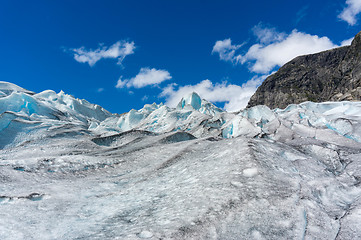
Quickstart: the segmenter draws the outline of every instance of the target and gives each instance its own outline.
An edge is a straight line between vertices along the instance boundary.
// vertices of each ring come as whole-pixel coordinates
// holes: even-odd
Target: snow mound
[[[13,92],[22,92],[30,95],[34,94],[34,92],[27,90],[16,85],[12,83],[1,81],[0,82],[0,98],[6,96],[10,95]]]

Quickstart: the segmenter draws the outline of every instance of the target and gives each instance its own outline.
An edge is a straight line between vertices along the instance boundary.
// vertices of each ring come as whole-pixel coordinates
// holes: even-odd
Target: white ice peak
[[[140,110],[131,110],[127,113],[120,115],[110,113],[101,107],[83,100],[77,99],[63,92],[57,93],[49,90],[36,94],[10,83],[0,82],[0,88],[4,96],[0,97],[0,133],[16,122],[18,132],[23,132],[22,128],[27,128],[30,122],[42,122],[51,126],[60,125],[66,123],[77,124],[94,134],[107,135],[132,130],[144,130],[157,133],[163,133],[175,131],[182,131],[192,134],[197,137],[210,136],[220,136],[226,138],[232,138],[240,136],[257,137],[267,137],[273,139],[284,137],[285,129],[293,134],[306,135],[315,135],[318,129],[326,129],[338,135],[357,142],[361,142],[361,102],[340,102],[318,103],[307,102],[297,105],[291,105],[283,110],[278,109],[272,110],[265,106],[258,106],[235,113],[229,113],[222,110],[193,92],[182,98],[176,108],[170,108],[162,104],[147,104]],[[19,126],[19,118],[26,119],[27,123]]]
[[[223,110],[222,110],[206,100],[201,98],[196,92],[192,92],[181,99],[176,108],[178,110],[183,109],[192,110],[196,110],[202,113],[207,115],[214,116],[219,113],[223,112]]]
[[[190,106],[196,110],[199,110],[202,106],[202,100],[198,94],[194,92],[192,92],[192,93],[182,98],[180,102],[179,103],[178,102],[177,109],[183,109],[189,106]]]

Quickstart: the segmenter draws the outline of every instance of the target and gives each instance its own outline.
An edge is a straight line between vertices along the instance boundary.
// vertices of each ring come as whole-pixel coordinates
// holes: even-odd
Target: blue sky
[[[152,1],[148,0],[122,1],[10,1],[0,1],[0,81],[7,81],[36,92],[51,89],[57,92],[61,90],[78,98],[83,98],[100,105],[112,112],[120,113],[128,111],[132,108],[139,109],[146,103],[161,102],[174,106],[181,96],[195,90],[203,97],[230,111],[234,111],[245,106],[249,98],[265,77],[296,56],[320,51],[349,44],[352,37],[360,31],[359,16],[361,9],[361,0],[291,1],[287,0],[269,1],[186,1]]]

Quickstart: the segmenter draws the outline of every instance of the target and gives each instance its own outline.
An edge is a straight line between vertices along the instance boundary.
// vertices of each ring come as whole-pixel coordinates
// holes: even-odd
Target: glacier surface
[[[162,104],[147,104],[141,109],[122,114],[112,114],[99,106],[63,93],[56,93],[49,90],[36,94],[10,83],[0,81],[0,239],[360,239],[361,201],[361,102],[349,102],[305,103],[272,110],[264,106],[258,106],[232,113],[223,111],[194,93],[182,98],[175,109]]]

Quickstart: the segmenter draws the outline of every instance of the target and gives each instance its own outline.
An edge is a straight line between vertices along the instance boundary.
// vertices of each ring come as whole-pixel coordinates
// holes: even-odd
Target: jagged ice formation
[[[145,105],[141,110],[132,110],[124,114],[112,114],[101,107],[60,92],[46,91],[36,94],[9,83],[0,82],[0,217],[0,239],[308,239],[357,239],[361,237],[359,222],[361,218],[361,102],[334,102],[316,103],[308,102],[272,110],[265,106],[257,106],[234,113],[225,112],[194,93],[184,97],[174,109],[161,104]]]

